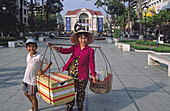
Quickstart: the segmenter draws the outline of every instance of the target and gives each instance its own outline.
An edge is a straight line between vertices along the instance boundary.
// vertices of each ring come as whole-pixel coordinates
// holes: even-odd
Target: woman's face
[[[87,37],[83,34],[81,35],[79,35],[78,40],[81,46],[82,44],[84,46],[88,44],[88,37]]]

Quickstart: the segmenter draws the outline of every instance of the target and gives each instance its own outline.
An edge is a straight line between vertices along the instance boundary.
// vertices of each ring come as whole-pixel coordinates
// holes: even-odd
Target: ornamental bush
[[[147,41],[143,40],[136,40],[136,44],[141,45],[156,46],[157,44],[157,43],[152,41],[148,41],[147,39]]]

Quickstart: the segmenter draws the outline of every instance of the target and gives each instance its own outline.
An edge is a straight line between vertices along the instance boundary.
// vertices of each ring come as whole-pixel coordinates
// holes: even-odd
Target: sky
[[[64,0],[63,2],[62,0],[63,6],[63,11],[59,14],[61,14],[63,18],[67,12],[67,11],[72,10],[74,10],[84,8],[90,9],[96,11],[100,11],[105,17],[106,15],[105,11],[101,8],[97,8],[94,4],[93,2],[84,0]],[[36,0],[39,1],[41,2],[41,0]],[[30,0],[27,1],[30,2]],[[96,0],[91,0],[94,1]],[[126,4],[127,6],[127,3]]]
[[[61,14],[63,18],[64,16],[67,12],[67,11],[72,10],[84,8],[90,9],[96,11],[101,11],[101,13],[105,16],[106,15],[103,9],[101,8],[96,8],[96,7],[93,2],[84,0],[64,0],[63,2],[62,0],[63,6],[63,12],[62,10]],[[36,0],[39,1],[41,2],[41,0]],[[30,2],[30,0],[27,1]]]
[[[96,7],[93,2],[84,0],[65,0],[62,2],[64,6],[63,8],[63,12],[62,10],[61,15],[63,16],[68,12],[66,11],[72,10],[84,8],[90,9],[95,11],[99,11],[105,16],[106,15],[103,9],[101,8],[96,8]]]

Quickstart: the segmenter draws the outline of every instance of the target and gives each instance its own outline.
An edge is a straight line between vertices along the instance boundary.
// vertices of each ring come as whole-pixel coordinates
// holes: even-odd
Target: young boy
[[[36,97],[37,87],[36,76],[39,75],[43,74],[47,71],[50,66],[51,66],[52,62],[48,61],[45,57],[43,60],[43,56],[39,53],[36,51],[38,47],[37,44],[36,40],[32,38],[31,38],[26,41],[26,47],[29,53],[27,56],[26,61],[27,64],[24,77],[23,80],[23,90],[25,95],[29,100],[32,104],[32,108],[28,111],[38,111],[38,102]],[[45,70],[40,70],[42,63],[47,64],[45,68],[43,69]]]

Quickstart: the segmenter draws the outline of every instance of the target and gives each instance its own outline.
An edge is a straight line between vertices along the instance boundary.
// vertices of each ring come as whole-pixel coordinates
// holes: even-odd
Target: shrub
[[[157,43],[152,41],[148,41],[147,39],[147,41],[143,40],[136,40],[136,44],[141,45],[156,46],[157,44]]]
[[[113,37],[120,38],[121,37],[120,30],[121,29],[114,29],[114,33]]]
[[[32,36],[32,34],[30,33],[26,33],[23,35],[28,36]]]
[[[13,37],[0,37],[0,41],[2,42],[5,41],[3,42],[8,41],[15,41],[15,38]]]
[[[160,44],[159,47],[155,47],[143,46],[136,45],[136,42],[126,42],[126,43],[131,45],[129,46],[138,50],[152,50],[156,52],[162,52],[167,53],[165,52],[170,52],[169,44],[168,46],[164,46],[163,44]]]

